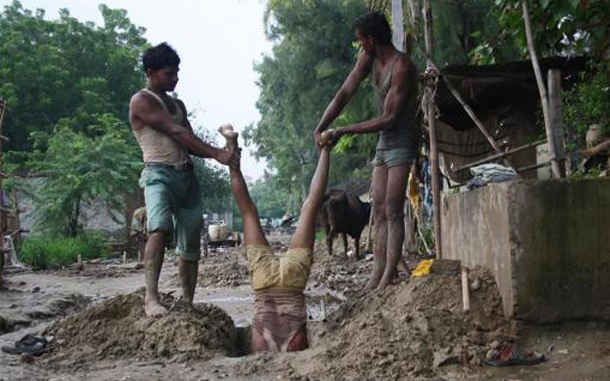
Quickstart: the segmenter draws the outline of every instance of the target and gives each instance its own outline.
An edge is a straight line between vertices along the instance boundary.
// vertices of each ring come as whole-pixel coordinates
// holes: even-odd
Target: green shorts
[[[183,258],[187,260],[196,261],[200,259],[201,246],[201,233],[203,221],[200,189],[193,170],[180,170],[168,167],[145,167],[141,175],[139,183],[144,190],[145,202],[147,210],[147,229],[149,234],[156,231],[173,232],[176,240],[176,252]]]
[[[418,155],[418,151],[408,148],[394,148],[392,149],[377,149],[376,154],[372,162],[372,166],[382,166],[391,167],[403,165],[411,164],[417,159]]]

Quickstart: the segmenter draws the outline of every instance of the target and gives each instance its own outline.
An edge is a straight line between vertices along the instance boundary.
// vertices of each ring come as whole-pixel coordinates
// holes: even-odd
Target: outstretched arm
[[[166,134],[188,150],[194,155],[204,158],[213,158],[222,164],[229,165],[235,158],[235,150],[216,148],[204,142],[195,135],[192,130],[175,123],[156,101],[149,96],[139,93],[133,97],[130,103],[130,118],[139,120],[143,123]]]
[[[316,128],[314,134],[317,146],[321,148],[324,144],[320,139],[322,134],[328,127],[340,114],[353,95],[364,78],[367,76],[371,69],[373,60],[371,56],[365,52],[363,52],[358,59],[356,64],[344,82],[327,107]]]
[[[365,121],[361,123],[345,126],[337,129],[333,131],[333,135],[337,138],[346,134],[362,134],[380,131],[386,129],[391,126],[398,116],[405,101],[410,91],[411,86],[416,85],[410,82],[410,72],[414,69],[410,60],[406,57],[401,57],[393,69],[392,78],[392,83],[385,101],[382,115],[380,117]]]

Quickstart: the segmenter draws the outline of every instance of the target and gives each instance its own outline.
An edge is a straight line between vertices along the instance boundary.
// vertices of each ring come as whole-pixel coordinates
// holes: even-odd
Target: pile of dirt
[[[53,324],[43,333],[55,337],[53,349],[46,362],[50,366],[67,366],[84,367],[99,360],[110,359],[138,360],[174,357],[174,361],[186,361],[190,359],[209,359],[219,352],[229,355],[235,355],[237,334],[233,321],[222,309],[210,304],[196,304],[194,309],[177,302],[170,296],[164,296],[163,304],[170,306],[170,314],[159,318],[146,318],[144,311],[143,291],[139,291],[125,295],[120,295],[101,303],[96,304],[84,312],[68,317]]]
[[[310,333],[312,349],[295,355],[280,356],[276,359],[263,356],[254,356],[236,367],[236,373],[245,375],[266,374],[274,370],[289,380],[427,380],[442,376],[451,371],[468,371],[468,367],[479,365],[494,342],[505,340],[508,336],[509,328],[502,312],[501,298],[493,278],[489,273],[481,269],[470,271],[470,281],[476,285],[471,293],[471,311],[466,314],[462,310],[460,274],[446,275],[435,274],[397,284],[373,295],[349,300],[335,313],[330,316],[324,327],[314,323],[310,328]]]
[[[314,287],[319,283],[330,289],[340,292],[347,296],[351,296],[361,290],[367,282],[372,269],[372,261],[368,259],[363,259],[347,258],[337,255],[330,256],[327,252],[326,245],[321,242],[316,242],[314,249],[314,261],[311,271],[309,280],[314,283]]]
[[[332,375],[331,379],[353,380],[358,379],[398,379],[436,376],[440,367],[455,364],[464,366],[481,364],[486,352],[494,341],[503,340],[508,333],[508,327],[503,315],[501,301],[493,276],[480,268],[470,273],[470,279],[477,285],[471,295],[471,313],[462,313],[461,280],[459,275],[431,275],[389,287],[381,293],[347,303],[329,323],[327,328],[328,332],[318,345],[326,348],[320,359],[324,365],[318,377]]]
[[[235,287],[249,283],[247,263],[235,260],[231,260],[231,261],[223,263],[207,264],[203,265],[203,271],[199,273],[198,283],[204,286],[227,287]]]

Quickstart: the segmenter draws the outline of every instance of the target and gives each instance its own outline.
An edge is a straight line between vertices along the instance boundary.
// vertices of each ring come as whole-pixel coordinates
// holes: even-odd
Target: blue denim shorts
[[[201,233],[203,221],[200,187],[193,170],[180,170],[169,167],[144,167],[139,182],[140,186],[144,189],[145,203],[147,210],[147,228],[149,234],[157,231],[174,232],[176,240],[176,252],[183,258],[187,260],[196,261],[200,259],[201,246]]]

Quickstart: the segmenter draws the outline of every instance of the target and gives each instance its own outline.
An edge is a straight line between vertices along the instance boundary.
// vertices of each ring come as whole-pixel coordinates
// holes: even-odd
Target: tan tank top
[[[183,147],[167,135],[149,126],[145,125],[140,130],[133,130],[135,136],[141,148],[143,155],[143,161],[146,163],[162,163],[176,166],[185,164],[190,161],[189,153],[187,149]],[[172,100],[176,106],[176,114],[171,114],[169,110],[161,98],[153,92],[147,89],[140,90],[151,95],[161,104],[163,108],[170,116],[173,121],[178,124],[184,126],[185,124],[185,117],[182,109],[172,97]]]

